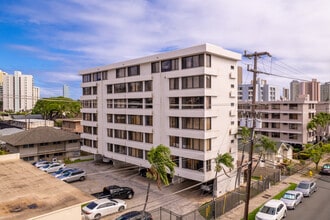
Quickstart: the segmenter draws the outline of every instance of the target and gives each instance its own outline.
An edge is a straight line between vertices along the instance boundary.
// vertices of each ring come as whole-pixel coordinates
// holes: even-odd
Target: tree
[[[330,144],[324,144],[321,142],[318,143],[314,145],[310,144],[306,144],[305,147],[305,149],[300,153],[302,154],[309,157],[311,160],[315,165],[316,170],[318,171],[318,165],[321,160],[326,153],[330,153]]]
[[[176,165],[171,159],[170,155],[171,155],[170,149],[167,147],[163,145],[159,145],[156,147],[152,147],[150,151],[149,151],[147,155],[148,157],[147,159],[150,164],[150,168],[148,168],[147,174],[147,178],[148,178],[157,182],[157,186],[160,191],[161,189],[162,182],[164,185],[169,185],[168,174],[168,172],[172,178],[174,174],[174,169]],[[145,212],[148,200],[150,188],[150,181],[148,182],[147,193],[146,198],[143,210],[143,217]]]
[[[213,185],[214,187],[212,188],[217,188],[217,181],[218,173],[221,173],[219,172],[224,171],[224,174],[228,177],[230,178],[230,176],[229,176],[224,168],[225,167],[232,169],[234,168],[234,164],[233,163],[234,159],[231,155],[231,154],[227,152],[228,153],[220,154],[218,152],[217,156],[214,161],[215,161],[215,176]],[[213,190],[213,197],[212,195],[213,203],[213,216],[215,220],[215,193]]]
[[[35,106],[32,111],[32,114],[42,114],[45,119],[55,120],[59,118],[71,118],[75,117],[80,113],[81,105],[79,101],[76,101],[69,98],[61,97],[55,97],[51,98],[46,98],[38,100]]]
[[[307,127],[306,127],[308,131],[313,131],[313,132],[316,137],[316,142],[322,141],[326,138],[328,134],[326,133],[328,128],[330,124],[330,115],[329,113],[321,112],[319,113],[317,113],[307,125]]]
[[[269,138],[269,137],[263,135],[259,138],[258,138],[254,147],[259,150],[259,159],[255,167],[256,168],[258,164],[259,164],[261,159],[265,160],[265,157],[268,152],[273,153],[277,152],[276,151],[276,142]]]

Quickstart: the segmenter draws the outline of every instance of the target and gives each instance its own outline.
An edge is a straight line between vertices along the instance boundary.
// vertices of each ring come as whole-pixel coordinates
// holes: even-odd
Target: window
[[[197,171],[203,170],[203,161],[187,158],[182,158],[182,168],[184,168],[194,170],[199,170]]]
[[[177,97],[170,97],[169,100],[170,109],[179,109],[179,98]]]
[[[25,144],[24,143],[23,148],[33,148],[34,146],[34,144]]]
[[[113,152],[113,144],[107,143],[107,151],[112,152]]]
[[[174,155],[170,155],[171,160],[175,163],[178,168],[179,166],[179,157]]]
[[[272,132],[271,135],[272,138],[280,138],[280,133],[276,132]]]
[[[289,124],[289,129],[296,130],[298,130],[298,124]]]
[[[291,134],[291,132],[289,135],[289,139],[296,140],[298,140],[298,134]]]
[[[82,76],[83,79],[81,80],[85,83],[86,82],[91,82],[91,74],[87,74]]]
[[[112,92],[112,85],[107,85],[107,94],[111,94]]]
[[[182,89],[186,89],[199,88],[204,88],[204,76],[202,75],[198,76],[196,76],[184,77],[182,79]]]
[[[132,83],[128,83],[128,92],[139,92],[143,91],[143,83],[141,82],[130,82]]]
[[[211,171],[211,160],[207,160],[206,163],[206,171]]]
[[[179,88],[179,78],[170,78],[169,81],[169,89],[172,90],[178,90]]]
[[[126,99],[115,99],[114,102],[114,108],[126,108]]]
[[[115,123],[119,123],[126,124],[126,115],[121,115],[123,114],[119,115],[114,115],[114,119]]]
[[[128,99],[128,108],[143,108],[143,99]]]
[[[143,125],[143,116],[139,115],[128,115],[128,124],[141,125]]]
[[[205,140],[201,139],[187,138],[182,138],[182,147],[183,149],[187,149],[194,150],[203,151],[207,150],[207,151],[211,150],[211,139],[207,139]]]
[[[99,81],[103,78],[100,77],[102,77],[101,72],[96,72],[98,73],[93,73],[93,81]]]
[[[145,108],[148,109],[153,107],[153,99],[151,98],[145,98]]]
[[[109,129],[108,127],[107,132],[107,136],[109,137],[113,137],[113,129]]]
[[[169,127],[172,128],[179,128],[179,117],[169,117]]]
[[[204,127],[206,122],[206,130],[210,130],[211,128],[211,118],[195,118],[183,117],[182,120],[182,128],[185,129],[192,129],[201,130],[205,130]]]
[[[122,78],[126,76],[126,68],[120,68],[116,69],[116,78]]]
[[[108,78],[108,72],[106,71],[102,71],[102,80],[107,80]]]
[[[204,109],[204,97],[183,97],[182,100],[182,109]]]
[[[298,108],[298,104],[289,104],[289,109],[292,110],[297,110]]]
[[[114,134],[115,138],[126,139],[127,139],[127,134],[126,130],[114,130]]]
[[[92,87],[93,95],[97,95],[97,87],[95,86],[96,87]]]
[[[107,108],[112,108],[112,99],[107,99]]]
[[[169,143],[170,147],[174,147],[179,148],[179,137],[175,136],[169,136]]]
[[[126,84],[125,83],[121,83],[119,84],[115,84],[114,87],[114,93],[126,93]]]
[[[129,147],[128,150],[128,155],[134,157],[140,158],[143,159],[143,150]]]
[[[207,54],[206,55],[206,67],[211,67],[211,55]]]
[[[143,134],[142,132],[128,131],[128,140],[136,141],[141,142],[143,142]]]
[[[84,87],[82,88],[83,92],[82,91],[83,95],[91,95],[92,94],[91,87]]]
[[[298,119],[298,114],[289,114],[289,119],[296,120]]]
[[[172,59],[168,60],[165,60],[161,62],[161,71],[164,72],[176,70],[178,70],[178,59]]]
[[[153,141],[153,134],[151,133],[145,133],[145,142],[147,143],[151,143],[152,145]]]
[[[127,68],[128,72],[128,76],[133,76],[140,75],[140,66],[138,65],[134,65],[136,66],[131,66]]]
[[[153,124],[153,120],[152,116],[145,116],[145,125],[148,126],[152,126]]]
[[[152,91],[152,82],[150,79],[149,81],[145,81],[145,91]]]
[[[159,66],[159,62],[153,62],[155,63],[151,63],[151,73],[159,73],[159,69],[160,71]]]
[[[187,57],[183,57],[182,60],[182,69],[192,68],[197,67],[204,66],[204,55],[202,54],[198,55],[196,55]]]
[[[211,88],[211,76],[207,75],[205,77],[206,84],[206,88]]]
[[[126,155],[127,153],[127,147],[126,146],[118,145],[114,145],[114,152],[117,153]]]
[[[112,114],[107,114],[107,121],[108,123],[112,123],[113,122],[112,117],[113,119],[112,115],[113,116]]]
[[[272,113],[271,116],[272,119],[280,119],[280,113]]]

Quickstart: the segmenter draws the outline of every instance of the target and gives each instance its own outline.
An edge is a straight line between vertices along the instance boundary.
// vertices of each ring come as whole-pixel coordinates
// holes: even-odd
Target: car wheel
[[[287,212],[285,210],[283,217],[284,218],[286,218],[287,214]]]
[[[101,219],[101,214],[96,214],[94,217],[94,219],[98,220]]]
[[[120,212],[124,210],[125,208],[126,207],[122,206],[120,208],[119,206],[118,212]]]
[[[84,181],[85,179],[84,175],[83,177],[82,175],[79,179],[80,181]]]
[[[133,194],[131,193],[130,192],[127,196],[127,199],[132,199],[133,198]]]

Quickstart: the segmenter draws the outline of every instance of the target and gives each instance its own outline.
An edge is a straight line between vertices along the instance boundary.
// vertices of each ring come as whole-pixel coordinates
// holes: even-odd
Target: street
[[[329,203],[330,193],[330,176],[321,176],[317,179],[317,183],[318,189],[311,197],[306,197],[304,198],[302,203],[297,206],[295,210],[288,210],[287,218],[285,219],[290,220],[309,220],[313,219],[318,220],[328,220],[330,215]]]

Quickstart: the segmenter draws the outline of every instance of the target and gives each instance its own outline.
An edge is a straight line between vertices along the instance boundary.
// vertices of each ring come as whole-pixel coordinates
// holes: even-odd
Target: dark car
[[[320,172],[320,174],[330,175],[330,164],[324,164],[321,169]]]
[[[91,194],[95,197],[99,199],[104,198],[115,199],[113,198],[122,199],[132,199],[134,195],[134,192],[132,188],[128,187],[123,187],[116,185],[109,185],[111,186],[104,187],[102,192]]]
[[[143,211],[130,211],[132,212],[128,212],[116,218],[115,220],[138,220],[136,219],[143,220],[153,220],[152,215],[148,212],[144,212],[144,218],[142,217],[143,215]]]

